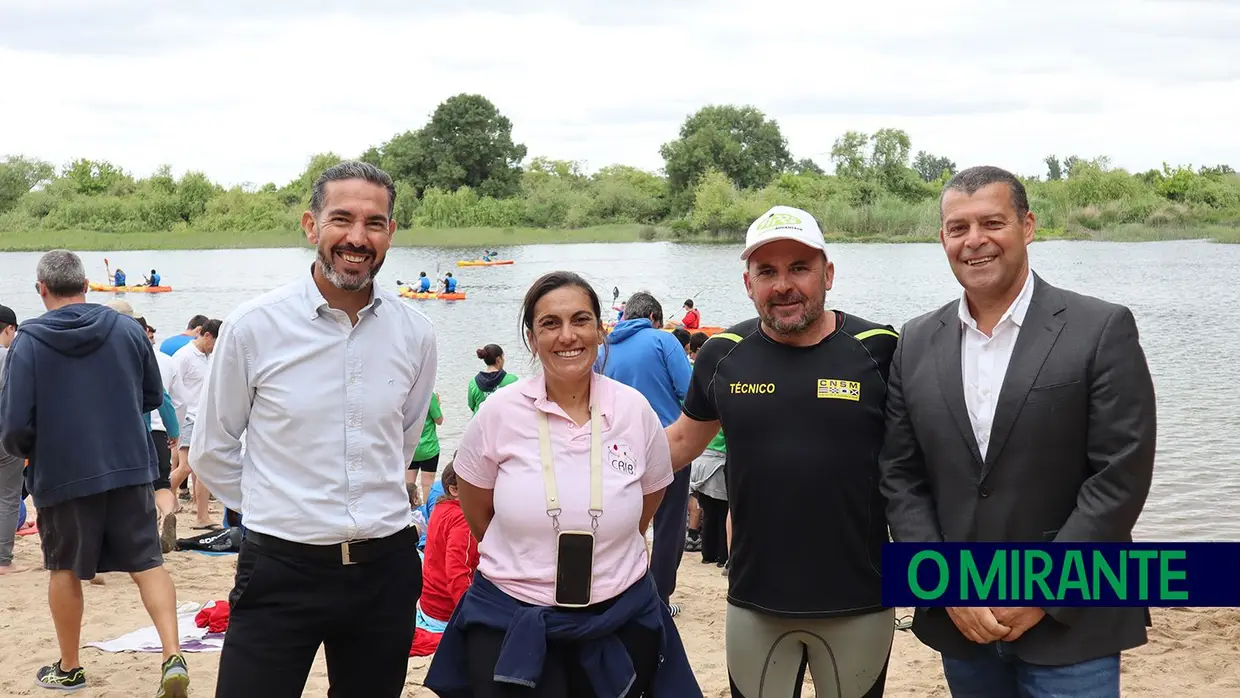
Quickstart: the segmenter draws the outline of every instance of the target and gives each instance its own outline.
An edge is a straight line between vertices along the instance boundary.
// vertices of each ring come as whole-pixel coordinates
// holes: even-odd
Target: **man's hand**
[[[1021,608],[998,608],[990,609],[998,621],[1012,630],[1001,639],[1007,642],[1013,642],[1042,620],[1046,614],[1042,608],[1034,607],[1025,607]]]
[[[171,451],[176,452],[179,447],[179,438],[168,438],[168,445]]]
[[[950,617],[959,630],[970,640],[976,643],[985,644],[1005,638],[1013,630],[1010,626],[1003,624],[989,608],[983,607],[949,607],[947,611]]]

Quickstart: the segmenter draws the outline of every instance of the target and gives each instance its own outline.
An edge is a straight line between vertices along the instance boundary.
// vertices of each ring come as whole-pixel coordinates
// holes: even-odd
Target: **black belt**
[[[326,545],[299,543],[263,534],[251,529],[245,531],[246,540],[262,550],[310,560],[346,565],[370,562],[381,558],[399,550],[415,550],[420,536],[417,528],[411,526],[399,532],[383,538],[358,540]]]

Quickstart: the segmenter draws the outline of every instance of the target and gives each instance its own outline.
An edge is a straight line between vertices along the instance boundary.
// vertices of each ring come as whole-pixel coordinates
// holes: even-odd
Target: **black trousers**
[[[474,698],[598,698],[577,658],[576,647],[570,644],[549,642],[542,674],[534,688],[495,682],[494,671],[505,635],[504,631],[475,626],[466,631],[466,644],[470,683]],[[636,674],[634,684],[625,698],[641,698],[649,688],[658,664],[658,633],[631,622],[616,633],[630,655]]]
[[[312,663],[321,644],[324,648],[330,685],[327,698],[400,698],[404,691],[409,655],[416,624],[416,604],[422,588],[421,562],[414,544],[372,561],[350,565],[312,561],[262,549],[247,537],[239,552],[235,585],[230,595],[230,619],[220,660],[216,698],[301,698]]]
[[[686,466],[675,473],[673,483],[669,485],[654,516],[654,540],[651,549],[651,573],[655,581],[659,596],[666,606],[675,590],[678,569],[684,553],[687,525],[687,510],[690,491],[690,467]]]
[[[712,563],[726,563],[729,553],[727,544],[726,529],[726,522],[728,510],[728,501],[716,499],[698,492],[696,496],[701,512],[701,552],[703,562]]]

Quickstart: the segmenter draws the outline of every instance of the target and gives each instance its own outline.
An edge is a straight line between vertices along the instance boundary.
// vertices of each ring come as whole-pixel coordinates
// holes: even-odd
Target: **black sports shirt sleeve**
[[[690,384],[682,406],[682,411],[689,417],[698,421],[714,421],[720,418],[714,391],[714,380],[720,362],[735,345],[735,340],[721,333],[713,336],[703,344],[695,360]]]
[[[873,359],[884,382],[889,382],[891,368],[898,341],[898,334],[892,325],[879,326],[876,330],[867,331],[858,334],[859,340]]]

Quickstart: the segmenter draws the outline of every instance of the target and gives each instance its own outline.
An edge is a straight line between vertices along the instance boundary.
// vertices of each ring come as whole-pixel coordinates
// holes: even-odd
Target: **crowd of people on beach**
[[[451,457],[441,454],[437,332],[425,315],[374,283],[396,231],[393,179],[373,165],[346,161],[318,177],[301,225],[317,256],[304,274],[235,308],[221,321],[200,315],[155,349],[155,330],[123,303],[87,303],[85,269],[75,253],[53,249],[37,263],[37,290],[48,312],[22,322],[0,305],[0,564],[11,567],[16,503],[30,490],[61,658],[34,677],[45,688],[76,689],[88,684],[79,654],[83,582],[107,571],[132,574],[165,648],[157,697],[187,697],[190,671],[178,645],[175,590],[163,556],[176,547],[177,493],[189,477],[197,529],[241,531],[216,698],[293,698],[301,695],[315,656],[323,648],[333,697],[398,698],[405,692],[409,656],[433,656],[423,684],[441,698],[703,697],[678,631],[677,573],[687,550],[720,567],[728,585],[724,654],[733,698],[796,697],[808,670],[819,697],[875,698],[884,694],[897,619],[882,598],[882,545],[887,542],[1040,541],[1129,542],[1152,483],[1156,428],[1154,386],[1129,308],[1055,286],[1032,270],[1028,253],[1037,225],[1020,179],[994,166],[967,168],[947,181],[940,200],[942,248],[962,295],[898,326],[827,305],[836,270],[823,231],[807,211],[776,205],[748,227],[740,280],[756,315],[708,336],[691,298],[681,320],[669,322],[653,294],[634,292],[608,332],[599,296],[585,277],[568,270],[546,273],[530,284],[520,308],[522,338],[541,370],[523,377],[506,372],[504,348],[490,343],[475,352],[483,367],[467,386],[469,420]],[[953,697],[1119,696],[1121,653],[1146,643],[1150,616],[1145,608],[916,608],[910,631],[938,653]],[[212,498],[227,512],[222,525],[209,520]]]

